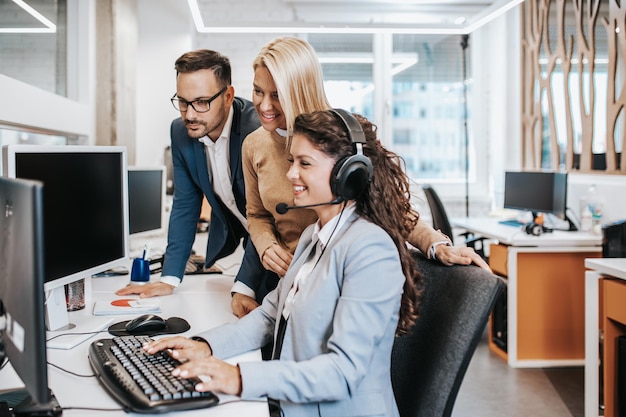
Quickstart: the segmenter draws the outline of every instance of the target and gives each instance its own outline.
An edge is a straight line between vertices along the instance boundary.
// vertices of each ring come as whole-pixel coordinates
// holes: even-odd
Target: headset
[[[367,142],[361,126],[357,119],[350,113],[342,109],[331,109],[330,111],[339,119],[343,122],[347,130],[348,136],[355,148],[354,154],[345,157],[341,159],[334,165],[330,179],[330,186],[333,193],[340,201],[353,200],[364,192],[372,180],[373,174],[373,166],[371,160],[363,154],[363,145]]]
[[[533,222],[526,224],[524,227],[525,232],[530,235],[536,236],[540,236],[542,234],[543,230],[543,225]]]
[[[546,227],[542,224],[533,222],[529,223],[522,227],[526,233],[530,235],[536,236],[540,236],[543,233],[549,233],[553,231],[553,229]]]
[[[6,350],[3,339],[3,335],[6,328],[6,322],[7,320],[3,304],[2,299],[0,299],[0,368],[4,363],[6,356]]]

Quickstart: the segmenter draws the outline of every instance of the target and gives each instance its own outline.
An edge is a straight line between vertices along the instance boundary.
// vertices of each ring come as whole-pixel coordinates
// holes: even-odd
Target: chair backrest
[[[449,417],[468,366],[485,328],[490,313],[498,294],[505,287],[502,279],[476,266],[445,266],[435,261],[428,260],[415,251],[418,268],[423,278],[423,294],[419,309],[419,318],[408,334],[396,338],[393,346],[391,371],[393,388],[401,417]]]
[[[453,239],[452,228],[445,209],[439,197],[433,188],[428,184],[424,184],[422,188],[425,194],[431,213],[433,225],[433,229],[439,230],[451,239]]]

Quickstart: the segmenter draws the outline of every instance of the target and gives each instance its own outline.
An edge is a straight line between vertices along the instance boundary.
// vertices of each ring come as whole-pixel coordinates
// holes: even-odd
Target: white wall
[[[151,166],[163,163],[163,150],[170,143],[169,130],[171,121],[181,115],[174,108],[169,100],[176,90],[174,63],[179,56],[192,49],[192,35],[195,31],[187,4],[178,0],[138,0],[138,53],[137,62],[136,135],[137,144],[135,165]]]

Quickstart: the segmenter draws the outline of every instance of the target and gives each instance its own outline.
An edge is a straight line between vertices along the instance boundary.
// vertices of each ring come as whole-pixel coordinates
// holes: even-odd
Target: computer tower
[[[507,307],[507,287],[505,287],[503,291],[501,291],[495,303],[492,311],[491,332],[492,342],[506,353],[507,351],[507,347],[508,333],[507,329],[508,325],[507,318],[508,314]]]
[[[603,257],[608,258],[621,258],[626,257],[626,220],[621,220],[616,222],[602,225],[602,249]]]

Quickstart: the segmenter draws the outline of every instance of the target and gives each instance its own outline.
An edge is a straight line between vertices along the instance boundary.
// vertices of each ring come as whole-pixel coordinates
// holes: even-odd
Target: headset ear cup
[[[368,158],[360,154],[350,156],[346,157],[337,162],[334,167],[331,176],[331,190],[333,194],[345,200],[353,200],[363,193],[366,189],[371,181],[373,169],[371,162]]]
[[[0,333],[0,365],[3,364],[6,357],[6,351],[3,338],[2,335],[2,333]]]
[[[538,236],[542,234],[543,228],[541,224],[534,223],[530,223],[525,226],[525,230],[527,234],[535,236]]]

